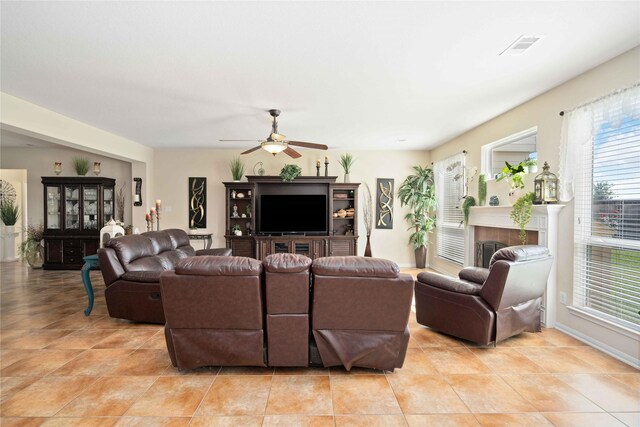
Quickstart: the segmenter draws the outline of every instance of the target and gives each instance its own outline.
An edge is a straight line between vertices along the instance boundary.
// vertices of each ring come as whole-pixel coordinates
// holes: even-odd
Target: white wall
[[[44,207],[43,186],[41,182],[42,176],[55,176],[52,165],[57,161],[62,162],[62,172],[59,176],[77,176],[72,165],[72,158],[77,157],[87,157],[92,165],[88,175],[93,174],[93,161],[101,162],[101,177],[116,178],[116,189],[120,188],[123,184],[126,185],[125,194],[125,206],[131,206],[132,183],[131,164],[124,161],[61,146],[52,148],[10,147],[3,146],[1,151],[0,168],[5,169],[25,169],[27,176],[28,198],[27,196],[28,215],[25,219],[28,224],[36,225],[44,222]],[[131,224],[132,218],[131,209],[125,209],[124,224]]]
[[[224,247],[224,190],[223,181],[231,181],[228,163],[242,150],[156,150],[155,155],[154,186],[155,192],[149,200],[145,201],[145,209],[149,209],[157,198],[162,200],[163,210],[161,222],[162,228],[188,228],[188,177],[207,177],[207,231],[214,233],[214,246]],[[355,163],[350,175],[352,182],[368,183],[375,200],[376,178],[394,178],[396,190],[406,176],[412,173],[412,166],[420,164],[425,167],[430,162],[428,153],[424,151],[370,151],[364,152],[354,151]],[[261,150],[241,157],[247,167],[246,175],[253,175],[254,164],[262,161],[267,175],[278,175],[285,163],[298,164],[302,169],[302,175],[316,175],[315,167],[317,159],[322,161],[321,175],[324,175],[324,155],[329,157],[329,175],[338,175],[338,182],[343,182],[343,172],[337,161],[342,152],[334,151],[321,151],[301,149],[302,157],[294,160],[281,153],[275,157]],[[407,211],[396,200],[394,216],[394,228],[390,230],[372,230],[372,256],[391,259],[403,266],[415,266],[413,248],[408,243],[409,233],[403,219]],[[358,254],[363,255],[366,242],[366,235],[362,215],[363,192],[361,184],[360,195]]]
[[[480,150],[481,146],[535,126],[538,127],[537,141],[539,169],[545,160],[549,163],[551,171],[557,173],[559,160],[559,144],[562,119],[559,112],[576,106],[621,88],[628,87],[640,80],[640,47],[637,47],[485,123],[433,150],[431,154],[432,160],[436,161],[467,149],[467,166],[480,166]],[[566,306],[558,304],[557,320],[560,326],[577,334],[587,336],[602,347],[628,360],[640,359],[640,347],[637,336],[617,329],[602,326],[574,315]],[[558,268],[558,292],[567,292],[569,302],[572,298],[573,274],[573,220],[574,216],[573,201],[561,211],[558,255],[556,260]],[[487,199],[494,194],[498,194],[503,205],[509,185],[505,182],[488,181]],[[431,265],[440,270],[454,273],[460,268],[435,257],[431,251]],[[527,191],[532,191],[533,176],[527,175]],[[470,194],[477,195],[477,181],[470,186]]]

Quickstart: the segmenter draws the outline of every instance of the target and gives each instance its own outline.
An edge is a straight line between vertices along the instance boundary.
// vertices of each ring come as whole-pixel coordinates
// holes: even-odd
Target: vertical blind
[[[566,116],[564,120],[573,120],[572,126],[589,127],[591,134],[587,146],[578,151],[574,181],[575,206],[574,247],[574,285],[573,304],[600,317],[636,330],[640,330],[640,87],[636,86],[579,109]]]
[[[437,256],[460,265],[464,264],[464,228],[462,227],[463,215],[461,208],[464,186],[465,158],[464,154],[458,154],[445,159],[434,164],[434,170],[436,177],[436,194],[438,201],[438,209],[436,222],[437,238]]]

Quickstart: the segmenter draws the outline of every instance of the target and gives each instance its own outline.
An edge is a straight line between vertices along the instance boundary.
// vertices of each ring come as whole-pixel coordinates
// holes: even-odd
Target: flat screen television
[[[289,233],[312,234],[320,235],[328,233],[327,214],[327,195],[280,195],[262,194],[259,201],[258,212],[258,233],[263,234],[285,234]]]

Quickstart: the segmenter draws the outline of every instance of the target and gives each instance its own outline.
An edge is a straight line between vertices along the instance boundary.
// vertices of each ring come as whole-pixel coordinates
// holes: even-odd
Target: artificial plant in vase
[[[487,187],[486,176],[485,174],[481,174],[479,175],[478,186],[478,204],[483,207],[486,203]]]
[[[302,169],[298,166],[293,164],[286,164],[282,169],[279,176],[281,177],[283,181],[288,182],[292,182],[296,177],[300,175]]]
[[[245,172],[246,167],[239,157],[235,157],[230,161],[229,165],[232,176],[233,181],[241,181],[242,178]]]
[[[19,207],[12,202],[5,201],[0,204],[0,218],[4,224],[4,225],[8,227],[14,227],[18,220],[20,215],[20,211]]]
[[[43,244],[44,226],[41,224],[37,226],[28,225],[27,230],[27,238],[19,245],[19,253],[22,260],[26,260],[27,262],[32,268],[37,269],[42,268],[44,260],[43,252],[44,250]]]
[[[345,153],[340,156],[339,163],[342,167],[344,171],[344,182],[349,184],[350,180],[350,172],[352,167],[355,162],[355,158],[349,153]]]
[[[364,193],[363,214],[364,224],[366,232],[366,237],[367,239],[364,254],[365,257],[371,257],[372,255],[370,240],[371,233],[373,228],[373,201],[371,192],[369,187],[367,183],[364,183]]]
[[[465,228],[467,226],[470,212],[470,208],[477,205],[476,200],[473,196],[466,196],[462,204],[462,208],[464,216],[464,224]]]
[[[88,159],[83,157],[77,157],[72,159],[74,169],[79,176],[83,176],[87,174],[90,168],[90,163]]]
[[[437,200],[435,192],[434,175],[432,169],[419,166],[414,166],[414,174],[407,177],[401,185],[398,191],[398,195],[402,207],[406,205],[412,210],[405,216],[405,220],[410,224],[408,230],[414,230],[408,241],[414,246],[416,258],[416,268],[424,268],[426,264],[426,250],[429,242],[428,235],[432,231],[435,226],[435,217],[434,212],[437,207]]]
[[[510,217],[520,229],[519,235],[522,245],[526,244],[526,232],[525,228],[531,219],[533,203],[535,195],[532,191],[519,198],[513,205]]]
[[[496,178],[496,181],[501,181],[505,179],[509,181],[511,188],[509,195],[513,195],[516,191],[524,189],[525,185],[524,180],[525,169],[523,161],[516,165],[512,165],[505,161],[505,166],[500,173]]]

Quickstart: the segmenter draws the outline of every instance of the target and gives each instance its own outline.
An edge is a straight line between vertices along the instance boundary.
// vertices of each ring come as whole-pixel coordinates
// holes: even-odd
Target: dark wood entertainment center
[[[225,182],[225,209],[226,215],[225,234],[226,246],[232,249],[233,255],[252,257],[260,260],[270,254],[279,253],[293,253],[305,255],[313,259],[325,256],[344,256],[357,254],[357,239],[358,191],[359,183],[335,183],[337,176],[299,176],[292,182],[285,182],[278,176],[247,176],[248,182]],[[314,233],[312,235],[277,233],[271,235],[256,233],[260,231],[260,212],[256,205],[260,200],[261,194],[280,195],[305,195],[309,194],[326,195],[327,201],[326,215],[328,232],[321,235]],[[353,208],[353,216],[333,217],[339,210]],[[236,235],[231,231],[235,226],[239,226],[242,236]]]

